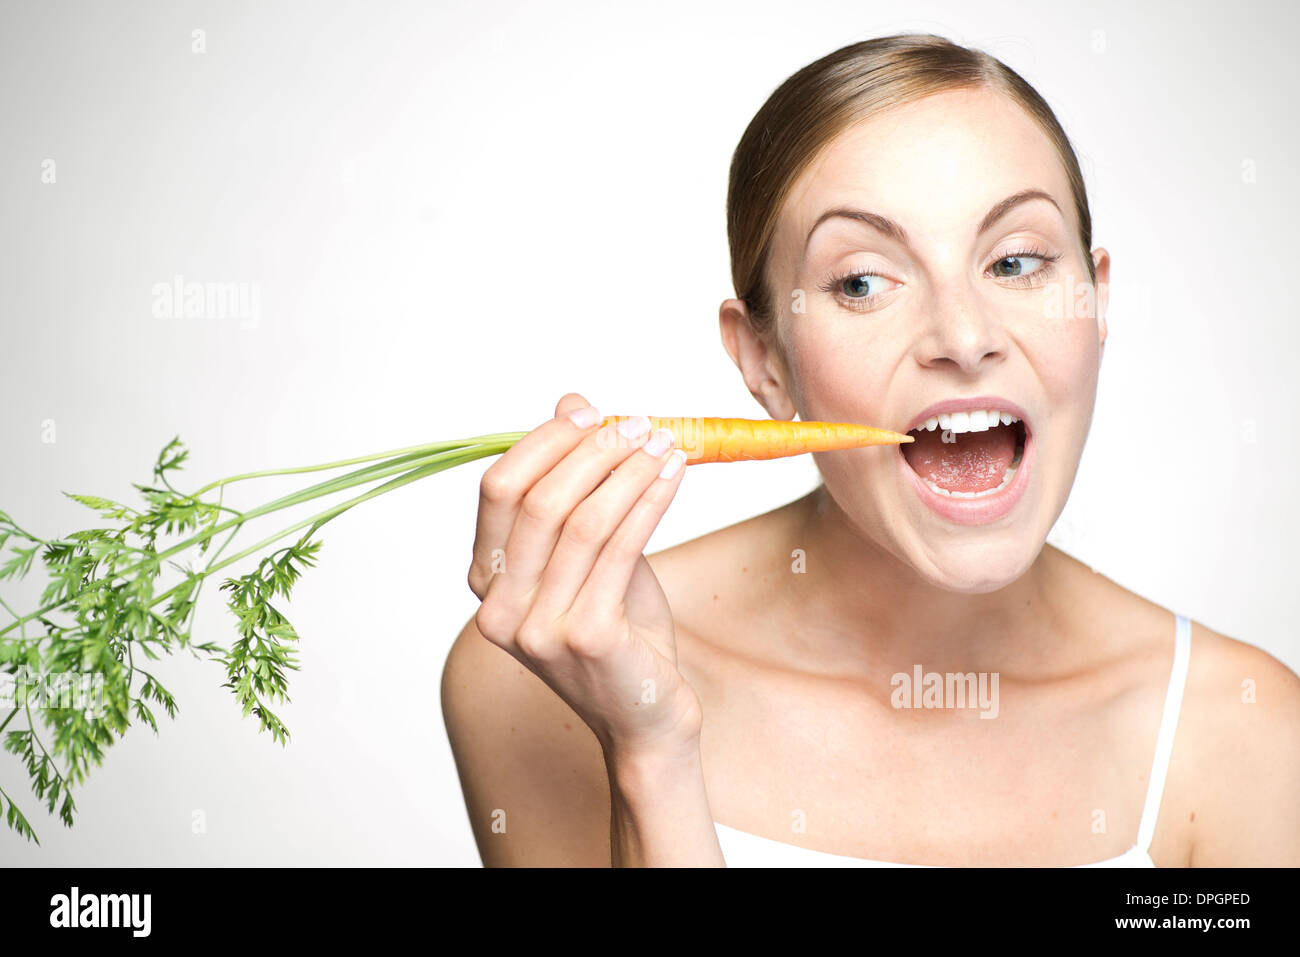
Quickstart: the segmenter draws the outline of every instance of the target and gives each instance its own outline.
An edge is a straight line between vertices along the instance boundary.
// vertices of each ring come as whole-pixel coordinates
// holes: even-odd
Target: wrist
[[[612,752],[606,754],[611,794],[611,859],[614,867],[725,866],[707,794],[698,740],[694,748],[676,747],[671,749]]]
[[[673,743],[662,742],[651,747],[607,747],[604,752],[611,786],[625,796],[630,796],[661,791],[680,781],[702,775],[702,763],[698,737],[694,736]]]
[[[649,768],[688,765],[698,759],[703,716],[698,697],[687,687],[682,692],[655,706],[663,711],[652,724],[630,729],[624,728],[617,732],[610,728],[593,728],[612,772],[614,762],[632,769],[643,765]]]

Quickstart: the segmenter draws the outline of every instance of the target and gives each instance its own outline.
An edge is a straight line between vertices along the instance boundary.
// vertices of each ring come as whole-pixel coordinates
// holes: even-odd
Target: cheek
[[[1087,285],[1086,273],[1073,271],[1051,285],[1038,305],[1039,314],[1022,328],[1025,332],[1023,343],[1032,364],[1050,398],[1065,401],[1089,400],[1095,392],[1100,362],[1100,343],[1094,304],[1081,294]],[[1091,403],[1086,401],[1086,412],[1090,413]]]
[[[1069,440],[1056,446],[1061,455],[1074,456],[1081,450],[1091,418],[1097,389],[1100,355],[1095,319],[1089,318],[1047,320],[1021,340],[1030,364],[1044,394],[1042,432]]]
[[[1044,386],[1051,395],[1063,398],[1076,398],[1087,395],[1095,389],[1100,361],[1100,350],[1095,318],[1048,319],[1033,330],[1026,344],[1033,365],[1037,370]]]
[[[870,336],[856,332],[829,336],[809,322],[792,332],[789,338],[789,366],[793,379],[793,397],[803,419],[809,421],[853,421],[888,427],[889,423],[878,421],[893,376],[897,368],[897,359],[880,336]]]

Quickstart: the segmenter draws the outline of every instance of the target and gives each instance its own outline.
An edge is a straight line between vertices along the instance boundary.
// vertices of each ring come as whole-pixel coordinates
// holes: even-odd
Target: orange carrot
[[[13,558],[0,557],[0,581],[25,578],[39,550],[49,578],[37,610],[0,622],[0,679],[28,665],[39,673],[61,670],[60,663],[83,659],[84,635],[93,625],[100,652],[108,648],[107,641],[137,641],[146,655],[159,658],[144,642],[169,653],[189,646],[201,583],[237,562],[260,554],[260,563],[247,574],[225,579],[223,590],[234,589],[229,606],[239,620],[240,639],[221,663],[245,715],[258,715],[261,728],[283,745],[289,740],[288,730],[266,703],[289,700],[283,669],[296,669],[297,633],[271,603],[286,597],[303,569],[315,564],[321,527],[360,504],[440,472],[507,451],[529,433],[516,430],[434,442],[321,464],[247,472],[207,484],[190,495],[176,491],[164,473],[181,468],[189,453],[176,437],[162,449],[153,472],[154,484],[165,484],[166,492],[140,484],[147,506],[137,509],[95,496],[69,496],[100,514],[96,525],[113,520],[120,527],[74,532],[55,543],[35,538],[0,511],[0,547],[8,541]],[[913,441],[909,436],[848,423],[798,422],[713,418],[653,418],[654,426],[669,428],[690,462],[724,462]],[[136,715],[155,725],[142,699],[152,697],[174,710],[171,696],[134,689],[131,669],[100,667],[104,654],[95,655],[101,697],[115,704],[105,717],[76,709],[72,736],[61,742],[62,724],[55,731],[55,741],[67,744],[69,765],[82,780],[92,761],[101,764],[101,749],[125,732],[127,713],[117,702],[136,703]],[[337,472],[332,477],[242,512],[223,504],[225,486],[252,480],[324,471]],[[222,558],[221,554],[251,520],[344,494],[348,497],[304,518],[299,510],[278,533]],[[26,763],[37,796],[50,790],[49,807],[53,812],[54,798],[44,764]],[[6,823],[20,835],[36,841],[35,831],[11,801]],[[165,563],[186,572],[181,582],[162,594],[157,584]],[[165,550],[154,548],[153,537],[161,529],[168,533]],[[73,825],[71,799],[63,799],[63,823]],[[0,732],[17,711],[0,708]],[[224,541],[206,560],[200,557],[219,535]],[[272,544],[292,535],[297,543],[271,551]],[[127,543],[143,537],[147,550]],[[0,595],[0,610],[12,608]],[[611,437],[602,429],[598,442]],[[100,629],[100,618],[113,624]]]
[[[779,420],[758,420],[735,418],[649,417],[652,428],[668,428],[676,438],[675,446],[687,452],[686,464],[698,464],[770,459],[800,454],[869,446],[914,442],[913,437],[888,430],[850,423],[806,422]],[[606,416],[602,425],[622,422],[631,416]]]

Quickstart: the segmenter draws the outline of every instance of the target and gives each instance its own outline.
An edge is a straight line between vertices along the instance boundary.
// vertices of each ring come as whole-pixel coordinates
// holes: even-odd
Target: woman
[[[748,127],[733,157],[727,211],[736,297],[720,307],[722,339],[751,393],[773,418],[857,422],[913,433],[913,444],[817,454],[822,484],[803,499],[648,557],[641,552],[684,477],[669,433],[611,432],[581,395],[563,396],[554,415],[484,472],[469,584],[483,604],[453,646],[442,680],[444,714],[481,856],[486,865],[1300,865],[1300,679],[1268,654],[1172,615],[1044,543],[1069,494],[1090,424],[1106,333],[1107,251],[1092,248],[1088,202],[1075,154],[1051,111],[1023,79],[992,57],[925,34],[854,43],[803,68],[776,90]]]

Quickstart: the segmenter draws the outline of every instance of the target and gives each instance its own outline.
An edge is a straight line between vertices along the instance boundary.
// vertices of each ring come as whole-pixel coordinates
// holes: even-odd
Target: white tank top
[[[1084,867],[1155,867],[1150,852],[1169,763],[1187,674],[1190,650],[1190,624],[1186,617],[1179,614],[1176,618],[1174,656],[1146,794],[1135,844],[1118,856],[1077,866]],[[719,842],[727,865],[733,867],[923,867],[932,865],[903,864],[834,854],[805,848],[746,832],[715,822]]]

